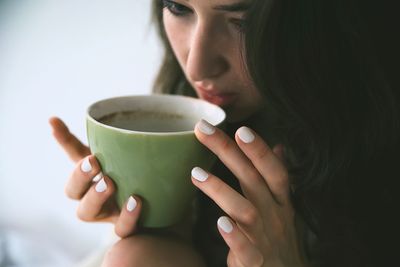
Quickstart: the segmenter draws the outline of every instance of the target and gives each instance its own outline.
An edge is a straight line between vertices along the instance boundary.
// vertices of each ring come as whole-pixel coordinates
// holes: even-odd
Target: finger
[[[257,205],[257,207],[265,207],[265,203],[270,203],[273,199],[269,190],[260,174],[256,169],[251,162],[232,139],[230,138],[222,131],[203,120],[195,125],[195,133],[198,140],[213,152],[232,172],[236,176],[240,183],[244,194],[249,200]]]
[[[227,216],[223,216],[218,219],[217,223],[219,231],[226,243],[229,247],[232,254],[230,260],[234,266],[262,266],[264,260],[262,255],[260,252],[250,241],[236,225]]]
[[[117,222],[115,226],[115,232],[119,237],[123,238],[127,237],[135,232],[137,228],[137,222],[139,218],[142,203],[140,198],[136,197],[130,196],[128,200],[123,207]]]
[[[284,162],[284,146],[281,144],[277,144],[277,146],[276,144],[272,150],[275,155],[283,162]]]
[[[73,134],[71,134],[68,128],[62,120],[56,117],[49,118],[49,122],[53,130],[53,135],[57,141],[62,147],[71,159],[75,162],[79,161],[84,157],[90,154],[90,149],[79,141]]]
[[[245,267],[238,259],[232,251],[230,250],[227,257],[227,267]]]
[[[283,163],[273,152],[265,142],[252,130],[246,127],[240,127],[236,133],[235,137],[236,141],[240,148],[246,155],[248,157],[267,183],[276,201],[281,204],[286,204],[290,203],[289,191],[290,193],[288,174],[286,168]]]
[[[227,214],[242,226],[252,240],[256,239],[258,233],[262,232],[262,224],[258,212],[252,203],[225,183],[222,180],[198,167],[192,169],[192,183],[207,195]]]
[[[93,180],[97,181],[102,178],[102,174],[98,163],[94,155],[90,155],[81,160],[77,165],[67,183],[65,187],[65,192],[68,197],[72,199],[78,200],[82,198],[92,184]]]
[[[98,182],[94,183],[83,197],[79,203],[77,211],[77,215],[81,220],[89,222],[93,221],[97,221],[103,219],[107,217],[118,216],[115,212],[117,211],[117,208],[108,210],[109,213],[103,212],[107,202],[115,191],[115,187],[114,184],[110,178],[104,175]]]

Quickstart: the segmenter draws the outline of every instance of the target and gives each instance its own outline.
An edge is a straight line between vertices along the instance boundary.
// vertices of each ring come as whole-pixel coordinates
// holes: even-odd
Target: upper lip
[[[236,94],[232,92],[225,92],[218,90],[216,86],[214,85],[210,85],[206,87],[205,87],[201,85],[196,85],[197,88],[203,93],[213,96],[224,96]]]

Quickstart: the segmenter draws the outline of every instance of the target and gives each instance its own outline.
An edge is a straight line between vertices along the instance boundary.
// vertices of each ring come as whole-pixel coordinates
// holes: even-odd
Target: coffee
[[[197,120],[193,118],[179,114],[168,113],[162,112],[153,111],[135,110],[130,111],[121,111],[108,114],[98,119],[98,121],[104,124],[114,127],[128,130],[146,132],[172,132],[191,131],[194,127]]]

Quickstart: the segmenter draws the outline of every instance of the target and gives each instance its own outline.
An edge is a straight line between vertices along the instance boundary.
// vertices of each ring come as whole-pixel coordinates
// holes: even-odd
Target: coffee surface
[[[133,111],[121,111],[113,113],[108,114],[96,120],[102,123],[114,127],[129,130],[135,131],[150,132],[171,132],[188,131],[193,130],[197,120],[194,118],[178,114],[160,112],[154,111],[150,111],[137,110]]]

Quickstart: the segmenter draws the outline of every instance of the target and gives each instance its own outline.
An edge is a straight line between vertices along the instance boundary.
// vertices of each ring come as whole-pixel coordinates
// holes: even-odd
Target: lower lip
[[[235,94],[221,94],[215,95],[204,92],[200,92],[201,98],[209,102],[219,106],[226,106],[230,104],[235,100],[236,96]]]

